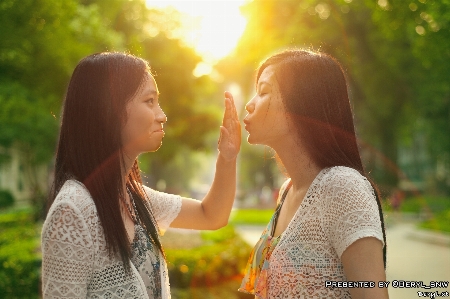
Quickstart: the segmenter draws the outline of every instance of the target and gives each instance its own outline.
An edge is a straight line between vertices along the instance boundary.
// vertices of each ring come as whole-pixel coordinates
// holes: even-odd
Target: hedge
[[[14,198],[11,192],[7,190],[0,190],[0,208],[4,208],[12,206],[14,203]]]
[[[175,288],[202,287],[206,287],[218,284],[241,277],[251,251],[250,246],[245,243],[235,232],[233,226],[229,226],[214,232],[201,232],[203,244],[195,248],[186,249],[168,248],[165,249],[171,286]]]
[[[32,221],[32,215],[31,211],[25,211],[21,211],[7,212],[0,214],[0,290],[1,298],[9,299],[10,298],[39,298],[39,287],[40,275],[41,257],[39,251],[39,238],[40,226],[36,224]]]

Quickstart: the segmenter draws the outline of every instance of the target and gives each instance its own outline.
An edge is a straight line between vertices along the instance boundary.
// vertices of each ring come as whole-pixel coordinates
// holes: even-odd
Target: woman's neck
[[[132,168],[137,157],[131,158],[130,157],[130,156],[125,153],[123,155],[123,161],[124,165],[122,165],[122,186],[123,194],[126,194],[126,185],[128,178],[129,175],[132,170]]]
[[[282,162],[292,182],[292,188],[294,192],[299,191],[306,191],[321,170],[311,158],[303,146],[297,142],[292,138],[284,138],[284,140],[277,145],[274,149]]]

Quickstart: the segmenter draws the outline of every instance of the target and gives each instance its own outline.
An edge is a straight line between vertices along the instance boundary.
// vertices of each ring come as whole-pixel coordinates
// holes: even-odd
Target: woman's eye
[[[154,100],[155,99],[151,98],[147,100],[146,103],[148,103],[153,104]]]

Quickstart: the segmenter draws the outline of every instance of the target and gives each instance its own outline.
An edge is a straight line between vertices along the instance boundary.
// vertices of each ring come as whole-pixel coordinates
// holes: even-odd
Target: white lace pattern
[[[136,268],[131,264],[132,271],[131,275],[126,275],[120,257],[109,258],[105,240],[94,202],[87,189],[80,183],[74,180],[69,180],[62,187],[50,209],[43,226],[41,243],[42,247],[42,291],[44,299],[69,298],[130,298],[149,299],[142,279]],[[181,197],[160,192],[145,187],[160,231],[166,229],[178,214],[181,208]],[[162,299],[170,298],[170,292],[167,271],[167,266],[164,259],[160,253],[161,271]]]
[[[325,288],[325,281],[346,281],[340,257],[347,247],[360,238],[369,237],[374,237],[383,242],[383,238],[377,203],[373,189],[368,181],[355,170],[345,167],[332,167],[321,171],[310,187],[300,206],[286,229],[282,234],[279,243],[271,255],[268,282],[268,298],[351,298],[348,289],[336,289]]]

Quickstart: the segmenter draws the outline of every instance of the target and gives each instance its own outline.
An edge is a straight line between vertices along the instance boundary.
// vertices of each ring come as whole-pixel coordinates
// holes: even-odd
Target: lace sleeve
[[[181,209],[182,201],[180,196],[166,193],[160,192],[144,186],[144,190],[149,198],[153,213],[155,217],[158,224],[160,230],[160,234],[162,235],[179,213]]]
[[[324,228],[326,234],[337,253],[340,259],[345,249],[358,239],[366,237],[374,237],[383,242],[383,239],[378,209],[374,191],[369,182],[355,170],[344,167],[335,167],[338,169],[330,172],[324,183],[325,197],[322,203]]]
[[[43,298],[86,298],[89,278],[91,274],[94,260],[93,256],[94,252],[92,239],[85,221],[81,213],[72,203],[63,201],[57,203],[51,210],[44,224],[42,234],[42,278]]]

